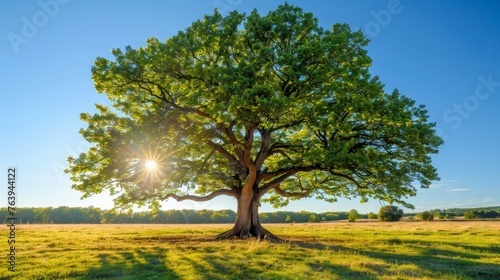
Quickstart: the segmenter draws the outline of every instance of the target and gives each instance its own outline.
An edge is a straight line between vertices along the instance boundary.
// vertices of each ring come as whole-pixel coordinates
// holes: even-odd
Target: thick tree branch
[[[276,153],[276,151],[284,149],[288,149],[295,152],[300,152],[300,150],[299,149],[303,147],[300,145],[293,145],[280,143],[276,142],[278,143],[273,143],[269,149],[270,150],[269,153]]]
[[[308,190],[304,192],[287,192],[280,189],[278,184],[278,186],[273,187],[273,189],[275,192],[284,197],[291,198],[304,198],[308,196],[309,196],[312,191],[313,190]]]
[[[235,197],[237,197],[237,191],[234,189],[231,190],[227,189],[221,189],[216,191],[215,191],[205,196],[188,195],[184,195],[182,196],[171,193],[161,196],[160,199],[165,200],[169,198],[173,198],[177,201],[179,201],[190,200],[199,202],[208,201],[216,197],[223,195]]]
[[[256,182],[259,183],[263,181],[265,181],[284,174],[292,174],[292,175],[298,172],[312,171],[315,170],[323,170],[318,166],[306,166],[304,167],[295,167],[283,169],[280,169],[276,171],[272,172],[264,172],[260,173],[258,177]]]
[[[145,90],[152,96],[159,99],[165,103],[173,107],[174,108],[186,113],[194,113],[200,116],[208,118],[213,119],[211,115],[201,111],[199,108],[184,107],[177,104],[171,94],[162,86],[157,83],[147,80],[134,78],[132,77],[122,76],[129,81],[123,85],[134,83],[140,88]],[[158,88],[162,94],[162,96],[157,95],[153,91],[149,86],[150,84]],[[181,78],[189,78],[193,79],[195,78],[200,79],[200,78],[189,76],[184,76]]]
[[[286,124],[280,126],[274,127],[271,130],[271,132],[273,132],[285,129],[285,128],[289,128],[300,124],[304,122],[304,119],[300,119],[296,121]]]
[[[201,167],[198,172],[198,174],[199,174],[203,173],[204,167],[205,169],[206,164],[208,161],[213,155],[217,149],[214,148],[207,156],[204,161]]]
[[[234,166],[235,168],[239,166],[240,166],[240,162],[230,153],[220,145],[215,143],[211,141],[207,141],[208,144],[215,149],[218,153],[222,155],[229,160],[230,164]]]
[[[213,119],[211,115],[203,112],[198,108],[193,108],[183,107],[175,103],[169,103],[172,107],[179,110],[183,112],[190,113],[194,113],[200,116],[205,117],[211,119]]]
[[[342,173],[336,172],[332,170],[329,170],[330,174],[332,174],[332,175],[344,178],[353,183],[357,187],[362,189],[366,189],[367,187],[368,186],[364,186],[352,177],[348,175]]]
[[[233,119],[233,121],[231,121],[227,127],[223,127],[222,131],[227,135],[229,139],[231,144],[236,145],[241,145],[241,142],[238,141],[234,134],[233,129],[236,123]]]
[[[252,149],[254,138],[254,133],[256,129],[256,126],[251,126],[253,127],[248,128],[245,135],[244,157],[244,162],[245,164],[248,168],[250,173],[252,174],[256,174],[257,170],[255,165],[252,161],[251,156]]]
[[[261,167],[268,155],[271,136],[271,132],[263,129],[264,130],[259,130],[259,131],[261,135],[261,146],[259,151],[256,157],[255,164],[257,170],[260,170]]]
[[[311,190],[307,190],[303,192],[288,192],[281,189],[279,187],[285,180],[294,175],[295,175],[296,172],[290,172],[292,173],[287,173],[281,176],[262,186],[260,190],[259,191],[259,199],[266,193],[271,190],[275,190],[279,195],[290,198],[292,197],[297,198],[301,198],[306,197],[313,191]]]
[[[221,123],[220,128],[221,126],[221,131],[225,133],[228,137],[229,138],[229,142],[233,145],[233,150],[239,161],[241,166],[245,166],[244,157],[244,150],[240,147],[244,144],[240,142],[236,137],[233,131],[234,125],[237,123],[233,120],[234,121],[231,121],[227,127],[224,127]]]
[[[286,173],[266,184],[260,187],[259,192],[259,199],[266,193],[271,190],[275,188],[275,187],[279,187],[280,184],[285,180],[290,177],[294,175],[296,173],[289,172],[291,173]]]

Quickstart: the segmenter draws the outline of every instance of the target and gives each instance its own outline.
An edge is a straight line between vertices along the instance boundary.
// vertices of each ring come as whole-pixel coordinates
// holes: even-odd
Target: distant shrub
[[[309,218],[309,222],[312,223],[319,223],[320,221],[319,217],[315,214],[311,214]]]
[[[475,219],[479,218],[479,216],[477,212],[478,211],[468,211],[464,213],[464,218],[467,219]]]
[[[434,212],[432,213],[433,215],[435,220],[439,220],[442,219],[442,216],[440,212]]]
[[[351,222],[356,222],[359,216],[359,214],[357,210],[353,209],[349,212],[348,217],[348,221]]]
[[[399,221],[403,215],[404,214],[402,209],[400,209],[396,206],[391,205],[388,205],[381,207],[378,214],[378,219],[381,221]]]
[[[417,218],[422,220],[425,221],[432,221],[434,220],[434,216],[431,212],[427,211],[423,211],[425,212],[421,212],[417,214]]]
[[[377,214],[376,214],[372,212],[370,212],[369,214],[368,212],[367,218],[370,219],[377,219],[378,218]]]

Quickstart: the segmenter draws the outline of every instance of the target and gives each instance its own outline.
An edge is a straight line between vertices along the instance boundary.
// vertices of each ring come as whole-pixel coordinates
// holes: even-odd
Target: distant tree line
[[[473,210],[471,211],[466,211],[464,214],[465,219],[489,219],[500,218],[500,212],[495,211],[491,210]]]
[[[133,223],[186,224],[234,223],[237,214],[232,210],[161,210],[155,213],[146,211],[140,212],[118,212],[114,210],[104,210],[94,207],[63,207],[29,208],[16,208],[16,215],[18,223],[29,224],[120,224]],[[500,207],[482,209],[463,209],[443,210],[439,209],[412,214],[403,214],[402,210],[394,206],[388,205],[381,208],[378,215],[372,212],[365,214],[360,214],[355,208],[348,212],[332,212],[316,213],[305,211],[296,212],[284,211],[261,213],[260,218],[262,223],[314,223],[327,221],[346,220],[353,222],[359,219],[378,219],[382,221],[397,221],[403,216],[413,219],[428,221],[443,219],[452,219],[457,216],[463,216],[467,219],[489,219],[500,218]],[[0,219],[4,221],[10,216],[6,208],[0,208]]]
[[[146,211],[142,212],[118,212],[114,210],[103,210],[99,208],[91,207],[70,207],[63,206],[54,208],[53,207],[39,208],[20,208],[16,209],[16,216],[18,219],[18,223],[29,224],[108,224],[139,223],[190,224],[234,223],[237,214],[232,210],[161,210],[155,213]],[[283,211],[268,213],[261,213],[260,218],[262,223],[299,223],[342,220],[347,219],[349,212],[329,212],[318,214],[305,211],[297,212]],[[6,207],[0,210],[0,219],[5,221],[9,216]],[[368,215],[359,215],[365,217]]]
[[[319,214],[306,211],[295,212],[289,211],[279,211],[275,212],[271,212],[258,214],[262,223],[304,223],[311,222],[313,223],[323,221],[330,221],[347,219],[347,212],[328,212]]]
[[[235,212],[231,210],[175,210],[159,211],[155,213],[146,211],[142,212],[118,212],[114,210],[103,210],[99,208],[91,207],[70,207],[62,206],[54,208],[53,207],[41,208],[20,208],[16,209],[16,215],[19,223],[30,224],[105,224],[146,223],[191,224],[222,223],[234,223],[236,216]],[[5,220],[9,215],[4,207],[0,212],[0,219]]]
[[[428,221],[446,219],[446,220],[453,219],[456,217],[463,217],[468,220],[475,219],[493,219],[500,218],[500,207],[483,207],[481,208],[462,208],[440,209],[436,209],[428,211],[417,213],[416,217],[421,220]]]
[[[491,206],[493,207],[489,207],[469,208],[459,208],[439,209],[435,209],[430,211],[433,212],[439,212],[445,214],[454,214],[457,216],[464,216],[465,212],[476,211],[490,211],[500,212],[500,206]]]
[[[500,207],[487,207],[483,208],[462,208],[440,209],[436,209],[428,211],[421,212],[416,214],[409,214],[410,218],[414,216],[418,219],[426,221],[438,220],[445,219],[445,220],[452,219],[456,217],[463,217],[466,219],[491,219],[500,218]]]

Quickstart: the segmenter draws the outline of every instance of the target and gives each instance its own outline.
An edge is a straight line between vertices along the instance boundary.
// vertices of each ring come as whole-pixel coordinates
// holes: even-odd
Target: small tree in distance
[[[442,217],[441,212],[437,211],[432,212],[433,215],[435,220],[439,220],[443,218]]]
[[[359,217],[359,214],[357,210],[353,209],[351,210],[350,211],[348,215],[348,221],[351,222],[356,222]]]
[[[423,211],[425,212],[421,212],[417,214],[417,218],[422,220],[425,221],[432,221],[434,220],[434,216],[431,212],[427,211]]]
[[[367,218],[370,219],[377,219],[378,217],[375,213],[371,212],[367,214]]]
[[[473,212],[475,211],[468,211],[464,213],[464,218],[467,219],[476,219],[479,217]]]
[[[319,223],[320,221],[319,217],[315,214],[311,214],[309,218],[309,222],[312,223]]]
[[[381,221],[399,221],[402,217],[404,213],[402,209],[400,209],[396,206],[391,205],[388,205],[381,207],[378,214],[378,219]]]

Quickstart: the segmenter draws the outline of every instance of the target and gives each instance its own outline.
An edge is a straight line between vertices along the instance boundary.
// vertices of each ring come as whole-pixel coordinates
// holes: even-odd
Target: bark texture
[[[259,202],[260,198],[258,194],[258,188],[252,188],[251,191],[243,192],[237,199],[238,208],[237,209],[237,218],[235,224],[232,229],[218,235],[216,240],[221,240],[235,238],[243,239],[248,238],[256,238],[262,240],[279,241],[280,239],[271,233],[261,225],[258,213]]]

